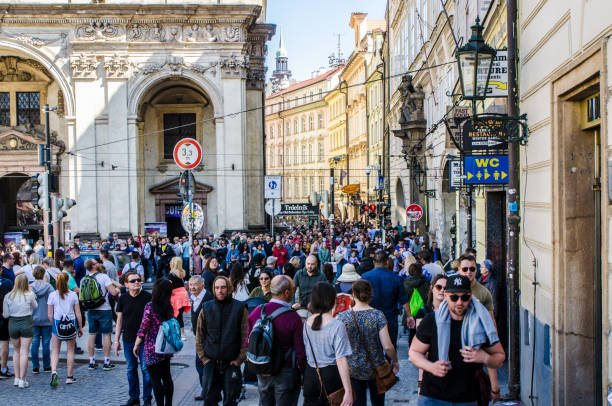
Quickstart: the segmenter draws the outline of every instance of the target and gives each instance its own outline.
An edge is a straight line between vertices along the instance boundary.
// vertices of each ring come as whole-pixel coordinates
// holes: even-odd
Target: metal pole
[[[385,240],[386,235],[385,231],[383,213],[382,206],[384,198],[383,197],[383,190],[384,180],[381,185],[379,181],[382,175],[382,156],[378,154],[378,162],[379,168],[378,173],[379,179],[377,179],[378,197],[379,204],[378,205],[380,227],[381,227],[382,244],[384,245],[386,241]]]
[[[519,296],[520,292],[519,281],[519,243],[520,221],[519,207],[520,201],[520,180],[519,176],[520,162],[520,153],[518,143],[512,141],[509,145],[509,179],[507,196],[508,206],[508,250],[507,273],[509,336],[508,356],[509,362],[509,372],[508,383],[509,395],[514,399],[520,399],[520,333]],[[519,116],[517,65],[517,0],[507,0],[508,84],[508,116],[513,117]]]
[[[331,205],[331,212],[329,216],[331,228],[331,246],[332,250],[335,248],[334,245],[333,228],[334,230],[334,211],[335,207],[334,196],[334,168],[332,165],[330,168],[330,177],[329,181],[330,185]]]
[[[467,223],[467,248],[473,248],[473,237],[472,233],[473,229],[472,218],[473,203],[472,192],[472,186],[468,184],[467,201],[467,211],[466,215]]]
[[[273,239],[274,237],[274,224],[275,200],[277,199],[272,199],[272,207],[271,224],[271,235]]]
[[[50,172],[51,170],[51,162],[50,129],[49,121],[50,121],[49,113],[50,109],[48,104],[46,104],[44,109],[45,115],[45,151],[44,155],[47,181],[47,190],[44,198],[47,203],[49,208],[46,212],[44,216],[46,236],[44,236],[45,240],[45,248],[49,238],[50,239],[50,248],[54,251],[56,247],[56,241],[53,237],[54,231],[53,226],[50,196],[51,180]]]
[[[193,243],[193,231],[195,223],[193,217],[193,203],[192,199],[191,178],[192,175],[190,170],[186,170],[187,182],[187,189],[189,209],[189,217],[190,221],[188,222],[189,228],[189,246],[190,254],[192,249]],[[191,276],[193,273],[193,260],[189,254],[189,271]]]

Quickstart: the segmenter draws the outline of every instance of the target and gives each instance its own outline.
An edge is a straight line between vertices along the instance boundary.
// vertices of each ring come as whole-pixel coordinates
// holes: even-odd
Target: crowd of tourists
[[[31,247],[27,240],[0,249],[2,268],[0,275],[0,379],[12,379],[16,388],[28,388],[27,374],[50,373],[50,387],[59,386],[58,363],[61,344],[66,342],[66,385],[78,382],[73,373],[77,339],[87,325],[88,370],[112,371],[111,352],[125,356],[129,389],[126,405],[152,404],[171,405],[174,391],[170,359],[181,351],[186,338],[184,318],[188,316],[195,339],[195,361],[201,390],[194,400],[209,405],[238,405],[245,380],[257,382],[260,405],[296,405],[301,392],[305,405],[367,405],[384,405],[385,393],[396,384],[400,366],[396,349],[400,328],[409,333],[411,362],[420,369],[418,405],[481,405],[500,397],[496,370],[506,358],[497,333],[495,318],[498,305],[497,286],[489,259],[477,264],[474,249],[468,249],[458,260],[445,262],[438,245],[398,226],[385,230],[385,236],[375,226],[356,223],[325,223],[321,228],[299,227],[280,231],[277,235],[239,233],[197,236],[190,245],[188,238],[157,236],[119,238],[118,233],[99,241],[73,241],[49,255],[40,241]],[[128,254],[131,261],[118,270],[112,254],[118,251]],[[13,349],[13,373],[8,368],[9,341]],[[94,250],[98,256],[84,261],[80,253]],[[151,294],[142,286],[146,280],[153,281]],[[99,366],[96,360],[97,349],[104,353]]]

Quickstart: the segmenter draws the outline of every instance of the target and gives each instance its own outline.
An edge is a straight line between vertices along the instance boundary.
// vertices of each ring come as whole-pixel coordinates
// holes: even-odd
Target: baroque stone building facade
[[[274,33],[274,26],[265,24],[265,0],[239,1],[202,0],[192,5],[108,1],[103,4],[12,3],[6,7],[0,29],[0,53],[4,66],[0,68],[0,144],[9,146],[0,148],[0,176],[23,179],[44,169],[37,166],[36,149],[18,147],[42,142],[44,116],[33,113],[46,104],[59,108],[50,114],[50,128],[54,136],[54,168],[59,174],[59,194],[76,199],[77,203],[60,228],[75,233],[106,235],[110,232],[142,232],[146,222],[168,222],[169,233],[180,233],[180,219],[172,216],[176,209],[179,171],[172,158],[173,145],[182,137],[195,137],[203,145],[204,159],[194,172],[197,185],[196,201],[203,205],[206,220],[202,231],[215,232],[263,225],[263,132],[262,97],[265,81],[266,43]],[[15,193],[14,186],[0,192],[1,197]],[[17,149],[6,143],[8,138],[17,140]],[[3,207],[4,218],[12,210]],[[12,159],[27,152],[25,159]]]

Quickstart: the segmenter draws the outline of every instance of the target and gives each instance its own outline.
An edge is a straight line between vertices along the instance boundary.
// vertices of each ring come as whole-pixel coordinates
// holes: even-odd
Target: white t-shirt
[[[28,281],[30,284],[34,282],[36,280],[35,279],[33,275],[33,266],[30,264],[24,265],[21,269],[22,272],[27,275],[28,279]]]
[[[142,277],[144,276],[144,270],[143,266],[138,263],[132,262],[128,262],[124,267],[122,271],[122,275],[130,271],[135,271],[139,275]]]
[[[98,307],[91,310],[111,310],[111,308],[108,299],[108,291],[107,287],[112,285],[112,281],[108,275],[101,273],[95,274],[95,278],[101,287],[101,289],[105,299],[104,303]]]
[[[49,296],[47,301],[48,305],[53,305],[54,316],[53,316],[54,320],[60,320],[64,314],[70,319],[76,319],[76,316],[74,312],[74,305],[79,303],[79,299],[76,293],[70,290],[65,296],[64,294],[64,299],[61,299],[58,291],[53,291]]]

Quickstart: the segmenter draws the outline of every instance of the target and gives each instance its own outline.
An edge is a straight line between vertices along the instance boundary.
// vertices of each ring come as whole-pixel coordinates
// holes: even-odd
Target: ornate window
[[[178,141],[184,138],[196,138],[196,113],[169,113],[163,115],[164,141],[164,146],[163,159],[173,159],[173,153],[174,147]]]
[[[306,131],[306,121],[304,117],[302,115],[301,120],[301,131],[304,132]]]
[[[319,113],[318,116],[318,129],[322,129],[323,127],[323,113]]]
[[[318,161],[323,161],[324,157],[324,147],[322,142],[319,142],[318,145]]]
[[[314,130],[314,115],[311,114],[309,117],[309,131],[310,131]]]
[[[40,124],[40,92],[16,92],[17,110],[17,125],[30,124]]]
[[[296,134],[300,133],[299,132],[298,121],[297,117],[296,119],[295,117],[293,121],[294,125],[294,129],[293,133]]]
[[[10,92],[0,92],[0,125],[5,126],[10,126]]]

